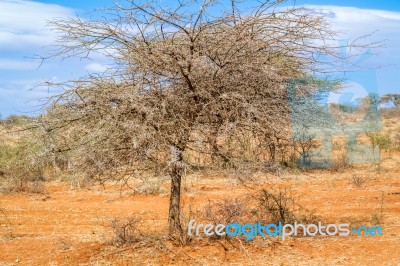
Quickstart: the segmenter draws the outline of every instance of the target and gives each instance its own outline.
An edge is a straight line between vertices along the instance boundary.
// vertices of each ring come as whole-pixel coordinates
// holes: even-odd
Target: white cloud
[[[0,57],[0,70],[36,70],[39,65],[39,64],[32,62],[22,60],[6,59],[1,59]]]
[[[353,40],[358,37],[373,34],[367,38],[359,41],[364,43],[383,42],[381,47],[371,49],[372,56],[367,56],[361,61],[359,65],[372,69],[372,73],[376,74],[377,89],[380,94],[390,93],[399,93],[400,83],[398,77],[400,74],[400,49],[400,12],[395,12],[379,10],[364,9],[352,7],[326,6],[315,6],[307,6],[326,16],[327,20],[331,23],[333,30],[338,31],[338,39],[346,39]],[[361,58],[356,57],[351,60],[356,61]]]
[[[46,87],[42,87],[38,86],[45,80],[33,79],[22,79],[17,81],[7,81],[0,83],[0,115],[3,119],[11,114],[24,115],[35,115],[40,112],[44,102],[42,101],[47,97],[49,97],[54,92],[48,91]]]
[[[28,49],[32,46],[42,46],[51,44],[54,35],[46,26],[47,22],[52,19],[58,17],[65,17],[73,14],[73,10],[61,6],[50,4],[41,3],[33,1],[21,0],[2,0],[0,3],[0,50],[11,50]]]
[[[13,50],[11,51],[20,50],[28,50],[33,47],[31,46],[38,47],[50,44],[54,41],[54,35],[48,32],[46,34],[40,33],[42,35],[31,33],[15,33],[5,32],[0,30],[0,49],[8,51]]]
[[[101,64],[97,63],[93,63],[86,65],[85,68],[87,71],[92,72],[103,72],[107,70],[107,67]]]
[[[364,9],[352,7],[326,6],[311,5],[306,7],[316,10],[319,13],[325,16],[332,26],[333,30],[338,31],[338,39],[346,39],[353,40],[359,37],[365,36],[373,34],[362,40],[366,44],[374,42],[382,42],[382,46],[371,51],[378,56],[370,58],[381,65],[397,64],[400,60],[400,56],[398,48],[400,43],[400,13],[388,11],[378,10]]]
[[[0,0],[0,112],[3,116],[12,113],[19,113],[27,111],[32,111],[37,109],[38,102],[31,100],[49,96],[55,92],[53,90],[49,91],[43,87],[38,87],[38,84],[49,79],[55,75],[60,75],[62,80],[76,78],[85,72],[84,68],[81,63],[77,63],[76,60],[68,60],[68,62],[54,62],[54,60],[46,60],[43,62],[36,60],[24,59],[24,57],[32,57],[36,54],[44,56],[49,55],[49,48],[44,47],[54,44],[56,37],[56,33],[51,31],[47,26],[48,21],[54,18],[69,17],[75,17],[75,11],[71,9],[58,5],[42,3],[38,1],[28,0]],[[41,68],[37,70],[38,66],[42,63]]]
[[[393,26],[400,21],[400,13],[388,11],[378,10],[364,9],[353,7],[327,6],[322,6],[312,5],[310,6],[306,6],[317,11],[325,15],[330,19],[336,22],[336,26],[341,28],[350,29],[354,30],[354,27],[361,30],[361,23],[368,23],[368,27],[362,29],[368,31],[373,27],[377,27],[386,26],[391,24]],[[383,25],[375,24],[377,22],[383,22]],[[350,25],[353,27],[346,27]]]

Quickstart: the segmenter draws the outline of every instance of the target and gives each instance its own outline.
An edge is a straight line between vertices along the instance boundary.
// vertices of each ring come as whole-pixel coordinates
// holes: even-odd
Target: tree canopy
[[[289,111],[287,102],[286,83],[289,79],[310,77],[317,71],[324,71],[319,55],[336,56],[335,34],[324,19],[313,11],[300,7],[278,7],[278,1],[267,1],[259,3],[251,9],[243,10],[239,1],[215,1],[180,1],[164,7],[157,0],[139,4],[136,0],[105,10],[108,15],[98,20],[87,20],[79,18],[58,19],[51,22],[51,26],[60,34],[58,50],[54,55],[65,57],[76,56],[89,57],[93,53],[101,53],[112,59],[114,64],[109,70],[101,75],[84,77],[80,80],[51,85],[65,88],[65,92],[50,99],[47,112],[41,117],[40,124],[48,136],[50,150],[63,156],[71,157],[71,169],[99,180],[122,179],[137,175],[167,174],[171,179],[171,192],[169,218],[170,235],[182,234],[180,222],[180,187],[183,170],[196,165],[230,165],[237,168],[244,159],[248,166],[260,158],[256,156],[250,159],[238,144],[244,135],[250,134],[254,144],[268,149],[273,159],[280,143],[290,141]],[[193,153],[209,159],[192,161]],[[312,93],[314,87],[303,88],[304,93]]]

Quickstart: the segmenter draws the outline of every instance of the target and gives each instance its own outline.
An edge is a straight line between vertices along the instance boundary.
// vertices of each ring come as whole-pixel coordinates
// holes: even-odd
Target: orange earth
[[[213,176],[208,174],[187,176],[184,183],[183,202],[185,208],[200,209],[211,200],[234,198],[241,195],[252,195],[262,188],[273,187],[286,187],[298,195],[302,206],[314,210],[321,221],[333,223],[349,223],[353,225],[379,225],[384,228],[383,236],[314,237],[291,237],[285,241],[277,238],[258,237],[249,242],[243,240],[229,241],[222,239],[217,240],[204,237],[198,238],[183,246],[166,239],[168,206],[168,182],[164,183],[159,195],[143,195],[133,194],[131,190],[110,185],[106,187],[77,188],[58,182],[47,183],[44,194],[0,194],[0,265],[340,265],[400,265],[400,152],[383,153],[383,160],[380,167],[372,165],[348,167],[342,171],[317,170],[294,173],[287,172],[276,175],[263,174],[253,175],[250,181],[243,184],[230,175]],[[141,229],[148,233],[146,237],[137,242],[120,246],[110,245],[113,234],[109,222],[115,218],[126,217],[134,213],[140,216],[142,220]],[[362,186],[358,186],[351,180],[354,175],[361,176],[367,180]]]

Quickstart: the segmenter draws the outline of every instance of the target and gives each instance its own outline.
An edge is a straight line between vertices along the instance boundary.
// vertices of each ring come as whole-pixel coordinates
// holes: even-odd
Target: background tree
[[[380,100],[383,103],[387,103],[392,104],[395,108],[399,108],[400,106],[400,94],[387,94],[383,96],[382,96]]]
[[[64,87],[64,93],[51,98],[48,104],[48,110],[40,119],[40,125],[48,135],[49,150],[70,158],[69,168],[103,182],[110,179],[121,180],[140,175],[168,174],[171,180],[169,219],[169,232],[171,236],[182,235],[180,212],[181,180],[185,169],[195,165],[190,155],[195,153],[213,159],[202,161],[203,165],[228,165],[232,167],[240,167],[244,158],[248,168],[258,159],[248,160],[238,144],[246,135],[252,138],[251,146],[261,143],[270,150],[274,160],[277,144],[290,140],[289,114],[285,82],[290,79],[307,77],[318,71],[324,71],[317,55],[321,54],[335,56],[335,36],[323,18],[312,11],[304,8],[277,8],[277,2],[265,1],[250,9],[240,8],[248,3],[217,1],[180,1],[163,7],[156,0],[140,4],[136,1],[129,1],[106,10],[108,15],[99,20],[86,20],[75,18],[53,20],[50,25],[60,34],[58,50],[54,55],[63,57],[78,56],[89,57],[92,52],[103,53],[116,63],[104,75],[84,77],[80,80],[59,84],[48,84],[52,86]],[[313,93],[314,87],[300,88],[306,93]]]

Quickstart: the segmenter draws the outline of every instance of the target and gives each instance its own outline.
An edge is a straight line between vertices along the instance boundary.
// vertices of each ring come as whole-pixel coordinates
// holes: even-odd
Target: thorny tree
[[[201,1],[181,1],[163,7],[156,1],[139,4],[133,0],[106,10],[106,16],[98,20],[84,20],[79,18],[59,19],[51,22],[52,28],[61,33],[58,49],[55,55],[65,57],[76,56],[89,57],[93,53],[101,53],[111,58],[114,64],[103,74],[52,86],[64,86],[64,92],[50,99],[48,110],[39,121],[49,137],[50,151],[68,155],[71,159],[71,169],[100,180],[123,179],[128,176],[147,175],[161,172],[169,175],[171,182],[169,217],[169,232],[171,236],[182,236],[180,213],[181,179],[185,169],[191,165],[189,153],[194,152],[213,158],[208,164],[218,161],[231,165],[237,165],[243,153],[231,147],[240,136],[248,134],[262,141],[274,155],[275,143],[289,139],[288,110],[286,99],[285,80],[306,77],[317,71],[323,71],[316,54],[334,55],[334,34],[322,17],[307,9],[277,7],[278,2],[266,1],[253,8],[240,8],[247,3],[233,1]]]

